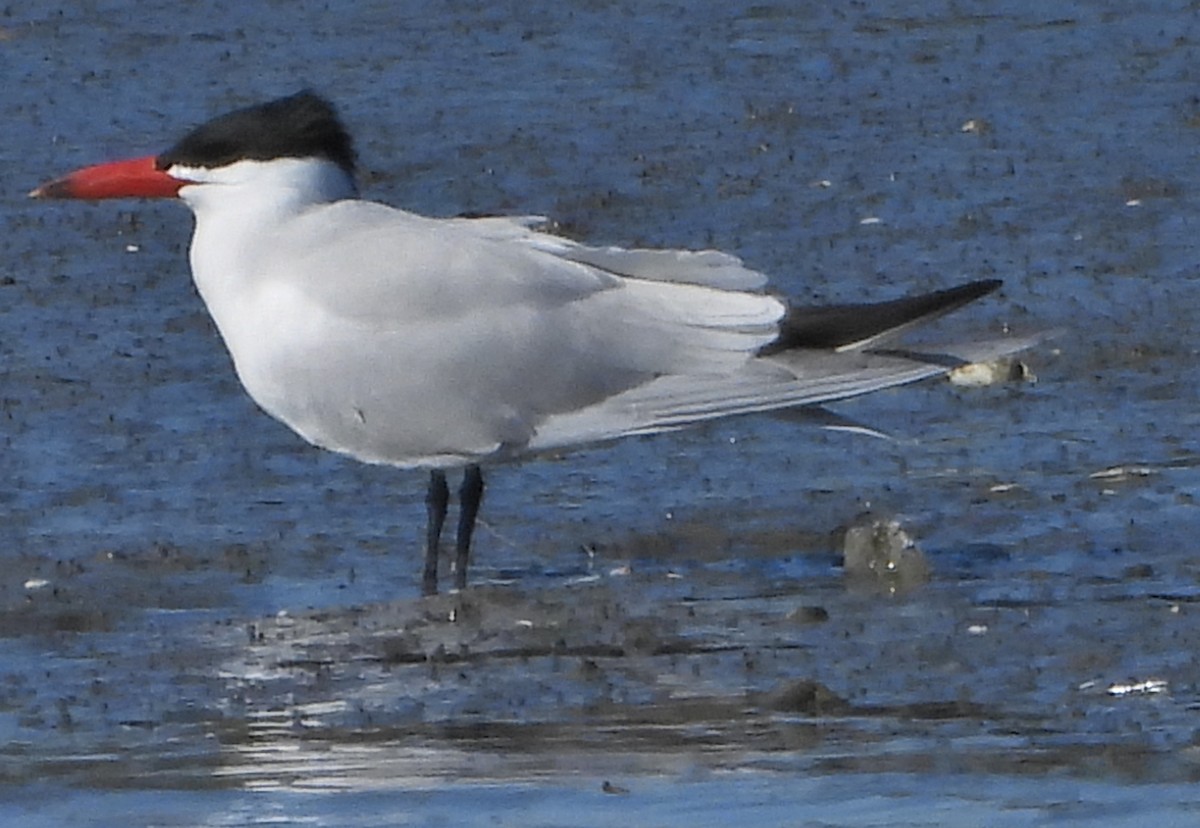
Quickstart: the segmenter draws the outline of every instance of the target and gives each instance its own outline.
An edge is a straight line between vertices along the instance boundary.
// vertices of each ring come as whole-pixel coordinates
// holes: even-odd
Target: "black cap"
[[[272,160],[278,158],[322,158],[335,162],[351,175],[354,171],[355,155],[351,139],[330,103],[309,89],[293,95],[237,110],[218,117],[194,129],[157,159],[158,169],[166,169],[175,164],[205,168],[216,168],[242,160]]]

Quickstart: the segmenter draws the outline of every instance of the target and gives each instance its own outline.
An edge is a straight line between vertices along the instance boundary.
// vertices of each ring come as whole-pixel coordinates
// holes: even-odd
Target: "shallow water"
[[[3,439],[0,538],[0,818],[17,825],[76,825],[719,824],[891,825],[1190,824],[1197,819],[1197,527],[1196,176],[1195,13],[1185,4],[894,4],[520,4],[359,4],[330,13],[320,4],[131,3],[111,0],[60,10],[10,9],[0,22],[4,122],[0,203],[6,249],[0,271]],[[182,129],[231,107],[290,92],[306,83],[335,98],[358,136],[367,195],[429,213],[514,212],[552,215],[573,235],[604,243],[721,248],[740,255],[801,301],[877,298],[995,275],[1003,293],[939,323],[934,340],[1061,328],[1026,358],[1038,381],[972,389],[931,382],[838,406],[841,413],[894,434],[892,442],[812,430],[780,417],[749,419],[493,471],[471,591],[418,600],[423,476],[361,466],[310,449],[246,400],[186,275],[190,217],[177,204],[34,204],[23,193],[71,166],[165,148]],[[845,577],[839,537],[866,514],[898,520],[927,556],[930,580],[896,591]]]

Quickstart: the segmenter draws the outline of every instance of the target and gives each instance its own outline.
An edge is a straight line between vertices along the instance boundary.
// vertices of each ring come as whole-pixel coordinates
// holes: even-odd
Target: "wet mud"
[[[706,8],[575,3],[444,7],[366,3],[331,14],[322,3],[254,8],[106,1],[57,10],[12,8],[0,21],[0,63],[6,71],[0,286],[0,562],[0,814],[14,825],[59,825],[724,824],[733,810],[747,824],[1187,824],[1196,814],[1199,609],[1196,207],[1195,11],[1185,4],[967,6],[736,4]],[[592,242],[723,249],[741,255],[799,301],[855,301],[994,276],[1006,280],[1001,294],[938,323],[931,342],[1043,330],[1056,332],[991,384],[930,382],[837,407],[890,439],[818,431],[783,416],[752,418],[490,470],[471,589],[420,599],[423,475],[357,465],[310,449],[246,400],[187,277],[188,214],[176,204],[32,204],[23,194],[46,178],[83,163],[163,149],[189,124],[309,84],[335,99],[359,139],[366,195],[423,212],[540,212]]]

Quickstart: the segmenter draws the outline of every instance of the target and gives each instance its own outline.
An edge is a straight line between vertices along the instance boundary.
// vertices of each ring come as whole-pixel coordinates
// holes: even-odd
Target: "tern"
[[[196,216],[190,258],[194,282],[228,350],[243,387],[262,409],[314,445],[370,463],[429,470],[423,592],[437,593],[440,536],[448,508],[447,470],[464,469],[454,564],[455,588],[465,589],[470,546],[484,487],[481,466],[626,437],[671,431],[729,416],[784,409],[821,413],[817,406],[943,374],[956,365],[1018,351],[1028,343],[1001,339],[917,354],[894,346],[899,335],[998,289],[997,280],[975,281],[939,291],[873,303],[792,307],[766,289],[766,278],[733,255],[713,250],[650,250],[588,245],[553,234],[540,216],[430,218],[358,197],[352,139],[329,101],[308,90],[219,116],[197,127],[160,155],[88,166],[44,184],[29,194],[40,199],[179,198]]]

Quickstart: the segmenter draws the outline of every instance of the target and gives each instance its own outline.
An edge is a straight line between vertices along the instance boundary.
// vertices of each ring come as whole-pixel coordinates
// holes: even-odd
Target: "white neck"
[[[286,158],[267,161],[244,160],[216,169],[175,166],[167,170],[173,176],[195,182],[182,188],[179,194],[192,210],[197,220],[189,257],[196,286],[222,332],[228,333],[229,316],[244,291],[252,289],[260,258],[270,249],[262,243],[283,223],[314,206],[358,196],[353,178],[334,162],[310,158]]]

